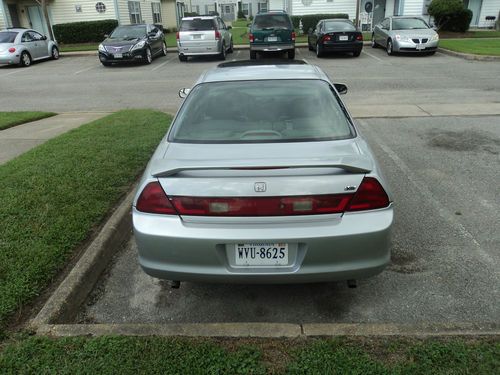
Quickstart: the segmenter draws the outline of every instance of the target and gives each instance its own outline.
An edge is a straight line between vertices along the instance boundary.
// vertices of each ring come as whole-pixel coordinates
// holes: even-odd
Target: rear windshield
[[[338,100],[329,84],[320,80],[269,80],[265,81],[226,82],[206,83],[196,86],[187,98],[178,115],[169,138],[170,142],[199,143],[239,143],[282,142],[345,139],[355,136],[350,123]]]
[[[393,31],[394,30],[417,29],[428,29],[429,27],[425,21],[419,18],[405,18],[401,19],[393,19],[392,24]]]
[[[343,21],[342,22],[338,21],[333,21],[331,22],[325,22],[325,31],[329,32],[344,31],[356,31],[356,29],[352,23]]]
[[[196,31],[211,30],[215,30],[215,23],[213,19],[194,19],[190,20],[182,20],[180,31]]]
[[[132,39],[145,37],[146,33],[146,26],[144,25],[139,25],[135,26],[122,26],[118,27],[114,30],[110,36],[111,39],[116,38]]]
[[[18,33],[16,32],[0,32],[0,43],[13,43]]]
[[[253,26],[253,30],[263,30],[284,29],[292,29],[292,25],[290,20],[288,16],[283,14],[272,14],[268,15],[259,15],[255,18]]]

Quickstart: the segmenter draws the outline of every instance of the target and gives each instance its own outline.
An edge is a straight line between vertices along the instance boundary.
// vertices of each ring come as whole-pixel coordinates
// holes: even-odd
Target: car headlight
[[[133,46],[131,50],[133,50],[140,49],[144,47],[146,43],[145,41],[141,41],[139,42]]]
[[[431,41],[435,41],[439,40],[439,36],[437,33],[433,35],[431,39]]]
[[[105,48],[101,43],[98,47],[98,50],[101,52],[107,52]]]

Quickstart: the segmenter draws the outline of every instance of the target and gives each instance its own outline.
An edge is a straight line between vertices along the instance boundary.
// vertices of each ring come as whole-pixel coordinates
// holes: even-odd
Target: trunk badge
[[[266,190],[266,183],[264,182],[256,182],[254,186],[255,193],[256,192],[265,192]]]
[[[356,190],[356,186],[350,185],[351,186],[347,186],[343,189],[346,191],[352,191]]]

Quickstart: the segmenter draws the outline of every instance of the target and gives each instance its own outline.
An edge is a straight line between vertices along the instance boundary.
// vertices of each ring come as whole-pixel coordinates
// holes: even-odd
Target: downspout
[[[4,22],[6,28],[9,27],[8,17],[7,16],[6,9],[5,5],[4,0],[0,0],[0,10],[2,11]]]
[[[118,0],[114,0],[115,14],[115,16],[118,22],[118,26],[119,25],[121,24],[119,8]]]

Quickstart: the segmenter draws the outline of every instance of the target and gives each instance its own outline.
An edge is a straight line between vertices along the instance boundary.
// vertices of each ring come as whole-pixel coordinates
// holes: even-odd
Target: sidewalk
[[[105,112],[73,112],[58,115],[48,118],[20,125],[4,130],[0,131],[0,165],[1,165],[42,143],[61,134],[78,127],[86,123],[96,120],[109,114]]]

